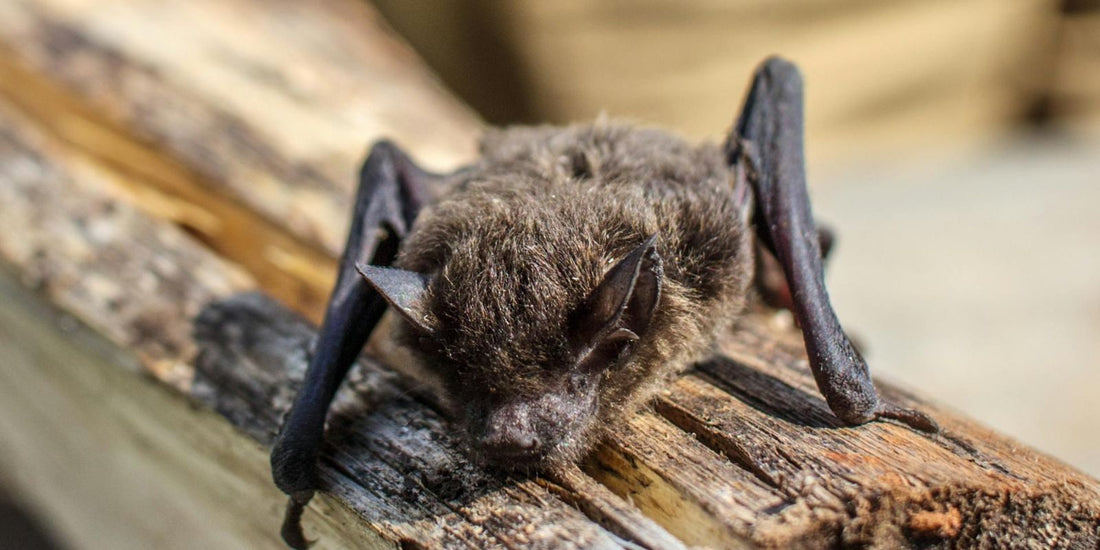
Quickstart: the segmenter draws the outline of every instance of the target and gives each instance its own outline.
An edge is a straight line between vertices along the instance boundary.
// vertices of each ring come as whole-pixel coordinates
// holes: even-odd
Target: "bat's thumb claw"
[[[876,413],[876,417],[890,419],[897,421],[915,430],[931,434],[938,434],[941,430],[940,426],[928,415],[919,411],[912,409],[906,409],[887,404],[882,404]]]
[[[306,550],[314,543],[306,539],[302,528],[301,519],[305,507],[313,495],[312,491],[291,495],[287,505],[280,533],[284,541],[287,545],[295,550]]]

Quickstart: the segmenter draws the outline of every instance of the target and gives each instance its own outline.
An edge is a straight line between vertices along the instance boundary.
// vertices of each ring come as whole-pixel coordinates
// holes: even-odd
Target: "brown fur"
[[[727,327],[743,309],[752,273],[752,244],[745,207],[735,199],[733,175],[720,149],[714,145],[692,146],[666,133],[612,122],[570,127],[525,127],[494,131],[483,140],[481,161],[453,175],[449,194],[421,214],[398,259],[398,267],[434,275],[419,309],[435,331],[430,339],[405,327],[399,338],[440,374],[453,402],[460,404],[488,400],[535,399],[566,377],[573,363],[568,340],[569,320],[610,267],[651,235],[657,234],[657,250],[665,268],[660,300],[649,329],[642,337],[633,360],[604,374],[599,383],[595,415],[589,413],[553,458],[573,458],[603,435],[596,426],[611,426],[653,395],[665,381],[709,353],[715,332]]]

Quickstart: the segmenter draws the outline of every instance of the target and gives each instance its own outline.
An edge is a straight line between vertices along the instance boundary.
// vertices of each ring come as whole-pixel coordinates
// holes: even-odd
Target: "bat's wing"
[[[361,277],[356,268],[357,263],[387,266],[395,259],[401,240],[406,236],[423,204],[428,200],[426,181],[433,176],[419,169],[399,148],[387,142],[375,144],[362,168],[347,244],[341,259],[338,276],[303,383],[286,418],[271,455],[272,472],[276,485],[291,497],[282,531],[283,539],[295,549],[309,546],[301,530],[300,517],[304,507],[318,487],[317,459],[323,436],[326,415],[336,391],[387,307],[387,302]]]
[[[794,64],[771,57],[758,69],[728,145],[729,159],[749,181],[755,198],[753,221],[758,238],[779,261],[785,273],[794,312],[802,329],[811,367],[817,384],[833,412],[847,424],[859,424],[883,417],[893,418],[923,431],[937,431],[938,427],[929,417],[917,411],[898,409],[879,400],[865,361],[844,333],[830,303],[823,279],[822,256],[806,187],[803,151],[802,79]]]

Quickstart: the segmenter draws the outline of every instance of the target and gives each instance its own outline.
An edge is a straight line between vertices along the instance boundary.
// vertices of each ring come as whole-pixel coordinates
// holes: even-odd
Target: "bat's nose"
[[[492,423],[479,441],[481,448],[493,457],[508,458],[533,457],[538,455],[542,445],[540,438],[535,433],[525,426],[508,423]]]
[[[481,446],[486,452],[494,457],[505,458],[513,458],[536,457],[541,446],[541,442],[536,436],[530,435],[519,435],[521,436],[506,438],[486,438],[481,441]]]
[[[533,425],[529,407],[524,404],[510,404],[498,408],[490,413],[476,439],[479,446],[487,457],[496,462],[504,460],[531,460],[540,458],[543,442]]]

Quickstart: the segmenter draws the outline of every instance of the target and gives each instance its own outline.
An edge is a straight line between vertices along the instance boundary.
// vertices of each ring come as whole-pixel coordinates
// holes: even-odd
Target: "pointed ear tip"
[[[643,252],[642,257],[652,260],[660,258],[656,246],[659,234],[654,232],[640,247]]]
[[[629,265],[640,266],[646,258],[651,260],[658,256],[656,252],[656,245],[658,234],[654,233],[648,237],[643,241],[620,261],[619,265],[625,267]]]
[[[643,256],[654,250],[659,235],[655,232],[643,240],[632,252],[629,256]]]
[[[355,265],[357,271],[363,276],[369,279],[374,275],[379,268],[364,262],[357,262]]]

